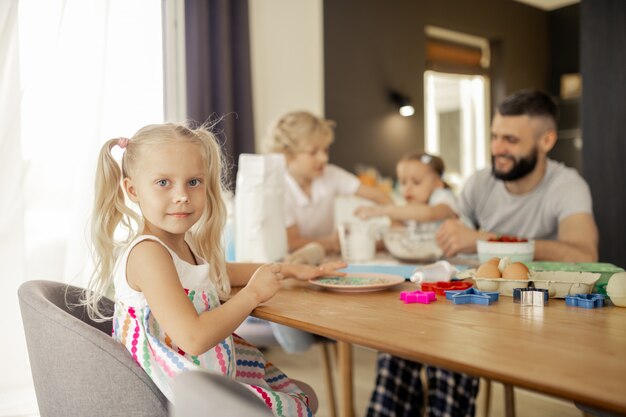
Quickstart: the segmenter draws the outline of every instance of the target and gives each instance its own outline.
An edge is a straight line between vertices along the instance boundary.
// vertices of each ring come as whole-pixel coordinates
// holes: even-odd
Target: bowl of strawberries
[[[534,240],[504,234],[485,240],[477,240],[477,250],[479,262],[483,263],[495,257],[499,258],[508,257],[511,262],[529,262],[533,261],[534,255]]]

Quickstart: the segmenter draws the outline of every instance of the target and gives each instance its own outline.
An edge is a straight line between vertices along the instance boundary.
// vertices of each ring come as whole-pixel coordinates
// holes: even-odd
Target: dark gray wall
[[[559,96],[560,92],[560,79],[562,74],[576,73],[580,72],[580,4],[575,4],[570,6],[560,8],[549,12],[549,41],[550,45],[549,78],[548,92],[554,96]]]
[[[600,259],[626,267],[626,141],[624,137],[626,130],[626,0],[583,0],[581,4],[581,65],[583,81],[582,121],[583,131],[583,172],[591,188],[594,202],[594,211],[600,231]]]
[[[544,11],[509,0],[447,0],[427,1],[405,0],[332,0],[324,2],[325,98],[326,117],[337,120],[336,140],[331,149],[331,161],[350,170],[358,163],[374,164],[386,175],[394,175],[396,162],[402,154],[423,146],[423,74],[425,70],[425,25],[432,25],[486,38],[499,44],[500,54],[497,58],[501,77],[505,84],[498,86],[499,96],[526,87],[547,88],[549,60],[549,14]],[[416,111],[414,117],[402,118],[388,98],[388,92],[393,88],[411,97]]]
[[[582,138],[580,127],[580,97],[564,99],[560,99],[560,83],[562,74],[580,73],[580,3],[557,9],[549,12],[550,54],[549,79],[548,91],[556,100],[559,107],[559,139],[555,146],[549,154],[550,158],[560,161],[571,167],[576,168],[582,175],[582,151],[576,138]]]

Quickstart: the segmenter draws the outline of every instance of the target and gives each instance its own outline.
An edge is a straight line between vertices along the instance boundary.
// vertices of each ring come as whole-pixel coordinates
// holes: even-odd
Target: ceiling
[[[549,11],[580,2],[580,0],[514,0],[523,3],[545,10]]]

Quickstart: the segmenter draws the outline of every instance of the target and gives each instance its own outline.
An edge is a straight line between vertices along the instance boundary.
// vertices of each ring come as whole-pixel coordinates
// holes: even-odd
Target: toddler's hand
[[[255,296],[259,303],[263,303],[273,297],[277,291],[281,288],[281,284],[284,279],[282,268],[284,268],[279,264],[268,264],[260,267],[255,271],[244,289],[252,292]]]

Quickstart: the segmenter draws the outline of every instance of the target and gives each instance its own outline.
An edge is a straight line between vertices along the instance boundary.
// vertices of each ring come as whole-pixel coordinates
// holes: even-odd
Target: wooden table
[[[341,380],[345,382],[351,378],[351,345],[356,344],[409,359],[427,363],[605,409],[626,413],[626,308],[610,307],[587,309],[566,306],[563,300],[551,299],[547,307],[523,307],[505,296],[491,306],[471,305],[456,305],[442,297],[430,304],[404,304],[398,300],[400,290],[416,290],[415,284],[405,283],[386,291],[348,294],[325,290],[308,283],[289,280],[273,299],[254,310],[254,316],[324,336],[338,341]],[[343,389],[341,416],[352,416],[352,391]]]

